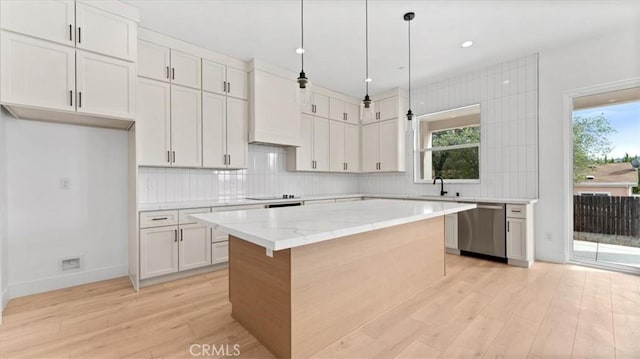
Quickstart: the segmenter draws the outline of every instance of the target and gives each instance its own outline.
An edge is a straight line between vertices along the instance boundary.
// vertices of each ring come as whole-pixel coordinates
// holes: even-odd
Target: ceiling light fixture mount
[[[411,121],[414,115],[411,108],[411,22],[415,17],[415,12],[408,12],[403,15],[403,20],[407,21],[408,27],[408,69],[409,91],[409,107],[406,116],[407,116],[407,120]]]
[[[474,43],[473,41],[469,40],[462,42],[460,46],[463,48],[467,48],[471,47]]]

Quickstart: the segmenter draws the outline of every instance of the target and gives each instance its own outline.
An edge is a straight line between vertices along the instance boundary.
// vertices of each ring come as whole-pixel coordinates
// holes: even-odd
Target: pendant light
[[[407,116],[407,120],[411,121],[414,115],[411,108],[411,22],[415,17],[415,12],[408,12],[403,15],[404,20],[408,22],[408,62],[409,96],[409,108],[406,115]]]
[[[296,94],[296,102],[301,105],[305,105],[310,103],[310,89],[311,85],[304,71],[304,51],[305,53],[304,44],[304,0],[301,0],[300,4],[301,18],[301,44],[300,48],[296,49],[296,53],[300,54],[301,58],[301,70],[297,79],[298,88]]]
[[[366,74],[365,83],[366,93],[364,98],[362,102],[362,112],[364,121],[369,121],[373,120],[374,114],[374,110],[373,105],[368,92],[369,90],[369,84],[372,80],[369,76],[369,57],[368,24],[368,0],[365,0],[365,70]]]

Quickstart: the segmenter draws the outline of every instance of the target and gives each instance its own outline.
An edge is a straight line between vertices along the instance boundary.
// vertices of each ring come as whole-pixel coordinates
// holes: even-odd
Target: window
[[[457,180],[461,182],[471,181],[476,182],[480,179],[480,117],[479,104],[458,109],[418,117],[418,129],[416,133],[416,182],[428,182],[437,176],[450,180]]]

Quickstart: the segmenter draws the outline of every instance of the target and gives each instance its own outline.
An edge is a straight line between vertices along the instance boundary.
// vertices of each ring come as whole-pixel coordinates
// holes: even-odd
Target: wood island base
[[[229,243],[229,298],[232,305],[232,317],[241,324],[278,358],[302,358],[310,356],[385,312],[397,304],[419,292],[445,276],[444,216],[433,218],[273,252],[273,257],[265,256],[265,248],[230,235]]]

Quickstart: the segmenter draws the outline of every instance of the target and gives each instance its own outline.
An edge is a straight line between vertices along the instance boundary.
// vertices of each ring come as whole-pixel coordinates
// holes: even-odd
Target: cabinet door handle
[[[167,162],[170,163],[171,163],[171,152],[169,151],[167,151]]]
[[[78,43],[81,43],[81,27],[78,27]]]
[[[70,41],[74,40],[72,38],[72,24],[69,24],[69,39]]]
[[[231,83],[229,82],[227,82],[227,93],[230,93],[231,89]]]
[[[226,165],[227,163],[227,155],[225,154],[223,154],[223,164]]]
[[[169,66],[166,66],[166,78],[169,79],[170,79],[170,70]]]
[[[73,106],[73,90],[69,90],[70,96],[70,106]]]
[[[172,162],[174,163],[176,162],[175,157],[176,159],[175,151],[172,151]]]
[[[510,221],[507,221],[507,232],[510,232]]]
[[[225,80],[223,83],[223,92],[225,92],[226,94],[227,90],[227,83]]]
[[[230,154],[226,155],[228,156],[228,163],[226,164],[231,165],[231,155]]]
[[[184,241],[183,240],[183,229],[180,229],[180,242]]]
[[[78,107],[80,107],[81,109],[82,105],[82,92],[78,92]]]
[[[348,163],[345,163],[345,170],[348,170]]]
[[[177,229],[175,229],[174,232],[174,242],[177,243],[178,241],[178,236]]]
[[[175,68],[172,68],[172,79],[175,80]]]

